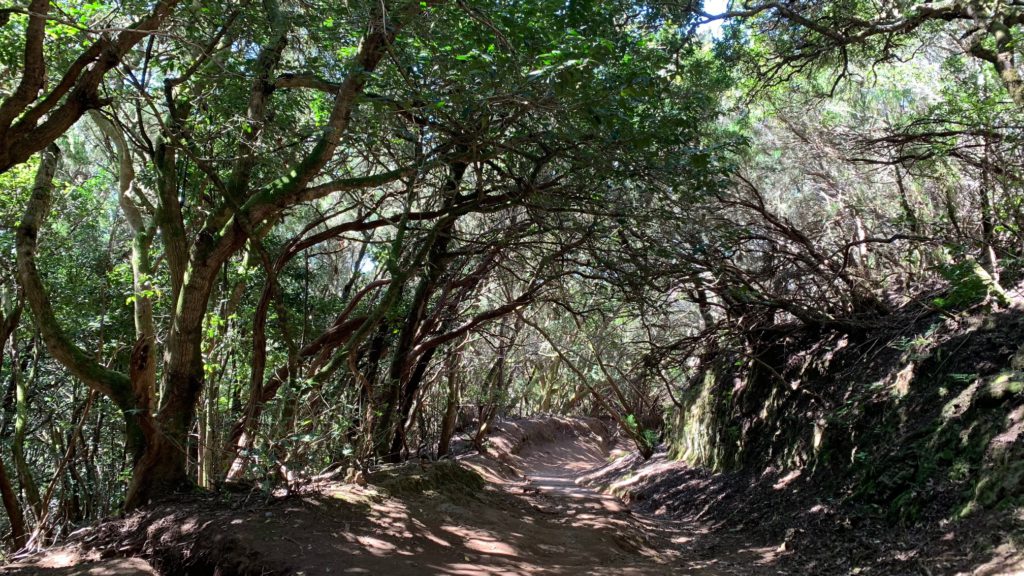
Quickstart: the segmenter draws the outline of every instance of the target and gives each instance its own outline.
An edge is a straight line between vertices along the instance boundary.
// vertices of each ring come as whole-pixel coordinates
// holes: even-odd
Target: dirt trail
[[[542,423],[504,423],[491,439],[490,457],[472,456],[462,461],[489,480],[482,489],[463,477],[458,466],[412,466],[371,478],[370,487],[337,484],[323,485],[304,494],[258,506],[227,506],[210,498],[158,508],[102,527],[82,539],[104,541],[107,551],[134,550],[165,574],[231,575],[238,574],[290,574],[306,576],[338,574],[507,576],[554,575],[642,575],[687,574],[715,576],[752,573],[771,552],[730,543],[719,550],[693,548],[697,528],[636,514],[616,498],[576,485],[573,480],[608,462],[607,440],[601,437],[599,423],[551,419]],[[71,567],[44,569],[37,558],[35,565],[0,570],[2,574],[101,574],[113,576],[152,575],[144,565],[100,560],[90,563],[73,562]],[[42,559],[57,568],[56,556],[72,556],[65,547]],[[96,554],[78,556],[97,560]]]
[[[606,465],[613,459],[626,454],[630,447],[619,443],[613,448],[604,425],[592,420],[550,418],[538,421],[505,422],[497,431],[494,443],[507,442],[495,452],[522,476],[521,486],[511,481],[511,490],[517,487],[531,495],[530,499],[556,522],[570,529],[589,530],[597,534],[611,534],[616,546],[630,553],[619,558],[621,564],[616,568],[626,574],[685,574],[715,576],[736,574],[779,573],[770,566],[780,553],[775,546],[756,546],[730,535],[714,534],[705,526],[637,512],[617,497],[577,484],[577,480]],[[620,573],[606,569],[592,572],[596,574]],[[596,543],[580,542],[582,550]],[[545,574],[562,573],[540,571]]]

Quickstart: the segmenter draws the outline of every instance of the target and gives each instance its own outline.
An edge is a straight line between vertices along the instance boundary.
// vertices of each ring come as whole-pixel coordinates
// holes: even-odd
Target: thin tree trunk
[[[984,167],[982,171],[982,181],[978,191],[981,209],[982,240],[984,255],[984,267],[996,285],[1000,282],[998,261],[995,249],[995,220],[991,200],[989,166],[990,147],[987,142],[984,148]]]
[[[27,538],[27,531],[23,512],[2,457],[0,457],[0,494],[11,525],[11,550],[19,550],[25,545]],[[9,311],[5,310],[6,302],[0,300],[0,374],[4,363],[4,355],[7,343],[19,324],[22,308],[22,302],[19,298],[15,306]],[[14,367],[12,365],[12,379],[16,378]]]
[[[11,528],[11,549],[15,551],[20,549],[27,543],[27,531],[23,512],[21,506],[11,482],[5,465],[0,457],[0,496],[2,496],[4,507],[7,513]]]
[[[25,443],[28,423],[29,405],[29,399],[28,388],[30,383],[34,383],[37,375],[39,360],[40,345],[37,341],[34,345],[32,366],[27,378],[19,378],[16,383],[16,416],[12,449],[17,476],[23,492],[38,522],[42,517],[44,512],[44,506],[35,480],[27,461],[25,450]]]
[[[442,423],[437,452],[438,457],[449,456],[451,441],[454,435],[460,408],[460,389],[461,385],[460,372],[460,367],[462,355],[462,344],[451,349],[448,354],[447,371],[448,369],[446,405]]]

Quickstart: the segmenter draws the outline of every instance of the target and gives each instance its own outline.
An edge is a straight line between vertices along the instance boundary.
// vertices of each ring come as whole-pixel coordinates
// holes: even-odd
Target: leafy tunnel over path
[[[630,454],[594,472],[600,456],[573,443],[519,468],[536,478],[532,489],[511,499],[530,520],[595,517],[572,528],[587,553],[515,546],[519,527],[442,535],[424,518],[423,550],[490,542],[539,571],[542,557],[586,570],[585,555],[642,572],[658,565],[697,571],[790,568],[819,573],[1008,571],[1019,554],[1021,511],[1022,284],[1024,280],[1023,7],[1014,1],[799,0],[716,3],[618,0],[263,0],[259,2],[12,0],[0,4],[0,380],[0,535],[4,563],[62,544],[84,527],[138,518],[160,531],[171,501],[217,516],[216,505],[277,506],[326,478],[361,486],[391,469],[409,472],[394,514],[434,513],[418,492],[447,482],[488,495],[446,462],[495,456],[515,422],[605,419]],[[591,486],[622,495],[641,515],[604,507]],[[384,539],[345,544],[391,554],[417,552]],[[383,503],[355,492],[360,505],[337,513],[347,522]],[[488,464],[493,484],[508,485],[502,466]],[[305,514],[331,501],[323,494],[300,506]],[[586,486],[568,483],[567,469],[587,476]],[[147,556],[148,535],[127,548]],[[543,493],[559,504],[544,513]]]

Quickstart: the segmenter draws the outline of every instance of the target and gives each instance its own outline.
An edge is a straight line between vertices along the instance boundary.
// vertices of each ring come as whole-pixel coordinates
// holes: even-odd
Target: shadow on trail
[[[687,555],[686,550],[710,534],[699,527],[631,512],[620,500],[574,483],[587,471],[607,463],[607,440],[568,421],[567,428],[525,431],[531,438],[496,438],[492,455],[463,458],[461,462],[489,480],[484,486],[478,475],[448,461],[429,465],[411,464],[371,476],[369,487],[334,483],[315,486],[293,496],[264,503],[253,497],[198,496],[162,505],[104,525],[81,537],[102,555],[131,556],[148,560],[160,574],[209,576],[294,575],[311,576],[353,574],[410,576],[428,574],[460,576],[600,575],[637,576],[672,574],[717,575],[754,573],[765,562],[766,550],[732,543],[713,555]],[[134,576],[151,572],[113,572],[108,563],[80,564],[71,571],[47,571],[38,564],[27,568],[0,570],[5,574]]]

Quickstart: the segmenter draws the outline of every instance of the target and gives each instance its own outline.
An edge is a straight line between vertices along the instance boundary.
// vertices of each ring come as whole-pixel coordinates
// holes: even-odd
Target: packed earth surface
[[[828,556],[849,554],[841,541],[816,549],[795,549],[794,534],[805,530],[794,525],[779,539],[772,530],[723,529],[696,511],[671,512],[657,494],[666,482],[677,489],[702,479],[703,491],[720,499],[729,491],[660,453],[645,463],[623,447],[604,420],[552,418],[500,422],[481,453],[471,452],[453,461],[411,463],[373,472],[366,482],[321,481],[298,487],[287,495],[238,494],[204,495],[167,503],[75,533],[68,544],[0,569],[0,573],[15,576],[126,576],[166,574],[229,575],[288,574],[307,576],[335,574],[448,574],[453,575],[610,574],[633,575],[682,574],[707,575],[816,573],[912,573],[916,570],[884,569],[889,543],[876,547],[875,570],[829,563]],[[974,557],[974,568],[964,571],[929,570],[920,562],[923,573],[990,575],[1019,573],[1024,567],[1015,551],[1001,550],[984,562]]]

